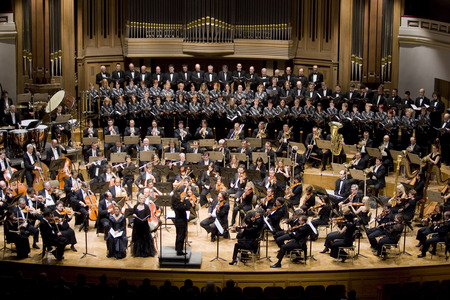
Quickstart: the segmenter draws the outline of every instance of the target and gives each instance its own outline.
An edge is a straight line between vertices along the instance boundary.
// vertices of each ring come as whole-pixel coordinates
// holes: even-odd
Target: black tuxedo
[[[93,132],[92,137],[98,137],[98,129],[94,128],[92,128]],[[83,137],[89,137],[88,128],[85,128],[83,131]]]
[[[56,259],[59,260],[63,259],[64,249],[65,247],[68,243],[67,239],[62,236],[58,236],[57,233],[57,228],[55,231],[55,229],[48,221],[44,219],[39,225],[40,232],[43,240],[44,245],[48,247],[52,246],[56,246],[56,250],[55,255]]]
[[[56,203],[59,199],[59,196],[54,193],[51,193],[50,195],[52,199],[55,204],[56,207]],[[39,191],[38,190],[38,195],[43,197],[44,199],[45,197],[45,191],[47,190],[43,189]],[[50,208],[52,207],[48,207],[46,208]]]
[[[126,127],[124,131],[124,136],[131,136],[131,132],[130,127]],[[139,127],[136,127],[135,125],[134,130],[134,136],[136,136],[140,137],[140,131]]]
[[[144,81],[147,86],[149,85],[152,78],[152,74],[149,72],[141,73],[143,72],[139,73],[139,78],[138,82],[140,83],[140,82]]]
[[[3,124],[6,126],[13,126],[17,129],[21,122],[20,114],[17,112],[14,113],[15,118],[15,122],[13,122],[12,114],[13,113],[9,112],[4,116],[3,120]]]
[[[369,179],[366,181],[366,185],[374,185],[375,195],[376,196],[378,196],[379,189],[380,189],[386,186],[385,178],[386,174],[386,169],[383,164],[379,164],[381,165],[377,167],[375,164],[373,167],[373,172]],[[362,180],[360,183],[360,188],[364,190],[364,183]]]
[[[204,80],[204,76],[205,72],[202,70],[200,70],[198,71],[195,70],[191,72],[191,80],[195,85],[197,90],[200,86],[200,85]]]
[[[241,140],[245,139],[245,131],[243,128],[238,135],[236,130],[236,133],[234,128],[233,128],[229,130],[227,137],[227,140],[228,138],[229,140],[234,132],[234,139],[237,140]]]
[[[187,88],[186,84],[189,84],[191,80],[192,72],[190,71],[186,71],[188,72],[180,71],[178,75],[178,83],[183,83],[185,84],[185,88]]]
[[[320,83],[324,81],[324,78],[322,73],[321,72],[317,72],[315,73],[313,72],[309,74],[308,78],[309,82],[313,82],[320,87]],[[314,79],[314,75],[317,75],[315,82],[313,79]]]
[[[213,72],[212,73],[206,72],[204,74],[203,81],[207,83],[207,84],[210,89],[212,88],[214,83],[218,82],[218,78],[217,73]]]
[[[417,97],[414,102],[415,106],[420,107],[424,106],[426,103],[426,105],[430,105],[430,101],[427,97],[423,96],[425,97]],[[423,103],[420,103],[421,102]]]
[[[164,80],[164,74],[162,73],[155,73],[153,74],[152,75],[152,82],[156,80],[159,82],[160,85]]]
[[[164,74],[164,82],[170,81],[168,82],[170,82],[172,86],[177,84],[179,79],[178,73],[174,72],[172,73],[168,72]],[[172,81],[171,78],[171,74],[172,76]]]
[[[85,163],[87,164],[89,162],[89,158],[90,156],[94,156],[93,149],[91,148],[87,150],[85,154]],[[99,148],[98,150],[97,148],[95,151],[95,156],[98,156],[100,152]]]
[[[174,137],[181,141],[182,145],[185,149],[187,148],[186,146],[188,141],[192,138],[192,135],[188,129],[184,128],[183,129],[186,133],[186,134],[183,138],[180,133],[180,129],[178,128],[174,130]]]
[[[125,79],[128,85],[131,80],[133,80],[136,86],[140,81],[141,77],[140,78],[140,73],[136,70],[134,70],[134,77],[130,70],[127,70],[125,73]]]
[[[225,71],[219,71],[218,76],[218,81],[221,85],[223,88],[227,83],[231,85],[231,84],[233,81],[233,76],[231,71],[223,72]],[[226,74],[226,80],[225,77],[225,72]]]
[[[113,82],[119,81],[120,85],[122,86],[126,79],[125,71],[119,70],[121,71],[116,71],[116,70],[112,72],[112,74],[111,78]]]
[[[111,77],[110,73],[107,72],[103,73],[101,72],[96,74],[96,84],[100,86],[102,85],[102,81],[103,79],[107,79],[108,81],[108,85],[111,81]]]
[[[104,167],[108,164],[106,160],[105,159],[100,162],[97,159],[89,168],[89,175],[91,179],[95,182],[98,182],[99,180],[99,176],[103,170]]]
[[[169,147],[164,148],[164,152],[166,153],[178,153],[180,152],[180,148],[179,146],[175,146],[173,149],[175,150],[172,152],[171,152],[171,148]]]
[[[206,134],[204,139],[214,139],[214,135],[212,129],[210,127],[206,127],[207,134]],[[194,135],[195,138],[198,139],[203,139],[203,137],[200,131],[202,127],[198,127]]]
[[[28,152],[26,152],[23,157],[24,165],[25,170],[24,175],[26,178],[28,187],[32,187],[33,185],[33,177],[34,179],[32,172],[34,170],[34,166],[31,161],[27,153]],[[34,151],[32,154],[32,157],[35,164],[37,161],[37,157]]]
[[[373,108],[377,108],[380,105],[385,105],[386,101],[384,94],[374,94],[374,95],[371,102],[373,106]]]
[[[156,130],[160,132],[159,133],[157,136],[161,136],[161,138],[164,138],[165,136],[164,130],[160,127],[158,126],[157,125]],[[146,134],[148,136],[153,136],[152,133],[153,127],[149,126],[151,127],[148,127]]]
[[[218,220],[224,229],[227,229],[228,225],[228,214],[230,207],[229,202],[227,201],[220,207],[219,211],[216,211],[216,218],[213,217],[209,217],[200,222],[201,227],[205,229],[208,233],[211,233],[211,238],[215,237],[218,233],[218,231],[214,223],[216,219]],[[217,197],[212,203],[208,210],[208,213],[213,213],[216,208],[217,204],[219,203]]]
[[[346,178],[342,180],[340,178],[335,181],[335,185],[334,194],[340,196],[344,198],[344,199],[348,197],[350,193],[350,189],[349,182]],[[341,181],[342,183],[342,188],[341,185]]]

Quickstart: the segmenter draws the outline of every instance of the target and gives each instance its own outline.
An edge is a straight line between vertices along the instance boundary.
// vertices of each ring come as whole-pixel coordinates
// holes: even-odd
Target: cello
[[[153,201],[150,201],[149,204],[150,212],[149,223],[150,229],[151,231],[155,231],[160,226],[160,222],[159,218],[161,214],[161,210],[158,209]]]

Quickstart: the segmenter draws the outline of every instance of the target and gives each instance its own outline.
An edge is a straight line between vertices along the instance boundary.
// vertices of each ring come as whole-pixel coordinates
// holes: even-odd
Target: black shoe
[[[182,256],[188,254],[186,252],[180,251],[181,252],[177,252],[177,256]]]
[[[426,254],[422,254],[418,255],[418,258],[421,258],[426,257]]]
[[[226,232],[223,234],[223,238],[225,239],[229,239],[230,238],[229,233],[230,232]]]
[[[324,250],[319,253],[326,253],[330,250],[328,248],[324,248]]]
[[[216,240],[215,236],[212,236],[211,238],[211,242],[215,242]]]
[[[70,249],[75,252],[77,252],[77,250],[74,246],[73,244]]]
[[[34,243],[32,247],[35,249],[40,249],[40,247],[36,244]]]
[[[274,263],[276,264],[270,266],[270,268],[281,268],[281,264],[277,262],[278,263]]]
[[[237,260],[232,260],[234,261],[229,262],[229,265],[232,265],[237,264]]]
[[[326,169],[326,167],[322,167],[321,170],[321,171],[325,171]]]
[[[420,243],[415,246],[417,247],[421,247],[423,245]]]
[[[436,255],[436,250],[432,250],[428,252],[431,253],[429,254]]]
[[[58,258],[57,254],[56,250],[56,249],[49,252],[52,254],[57,260]]]

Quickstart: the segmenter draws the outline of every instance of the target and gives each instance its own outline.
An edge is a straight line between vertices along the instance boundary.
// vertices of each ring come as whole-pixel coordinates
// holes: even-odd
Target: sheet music
[[[420,108],[419,108],[413,104],[411,104],[411,107],[415,110],[420,110]]]
[[[109,232],[112,237],[115,238],[119,237],[123,235],[123,231],[121,231],[117,232],[112,229],[114,228],[111,228]]]
[[[318,233],[317,229],[315,228],[310,219],[308,219],[307,223],[310,227],[314,233],[315,234],[317,235]]]
[[[216,218],[214,222],[215,225],[220,234],[223,234],[224,233],[224,229],[217,218]]]
[[[271,232],[273,232],[273,228],[270,223],[268,217],[264,217],[263,219],[266,224]]]

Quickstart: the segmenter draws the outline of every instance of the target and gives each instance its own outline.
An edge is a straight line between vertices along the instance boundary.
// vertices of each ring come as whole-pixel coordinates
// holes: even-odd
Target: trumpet
[[[264,129],[258,133],[256,137],[259,138],[265,139],[267,136],[266,131],[268,124],[269,123],[265,123]]]
[[[348,170],[348,169],[353,166],[356,161],[356,160],[357,159],[353,160],[348,163],[344,163],[343,166],[346,167],[344,168]]]
[[[367,168],[363,170],[364,175],[366,176],[370,174],[371,172],[372,174],[372,170],[369,168]]]
[[[202,138],[206,138],[207,131],[206,128],[201,128],[201,130],[200,130]]]

